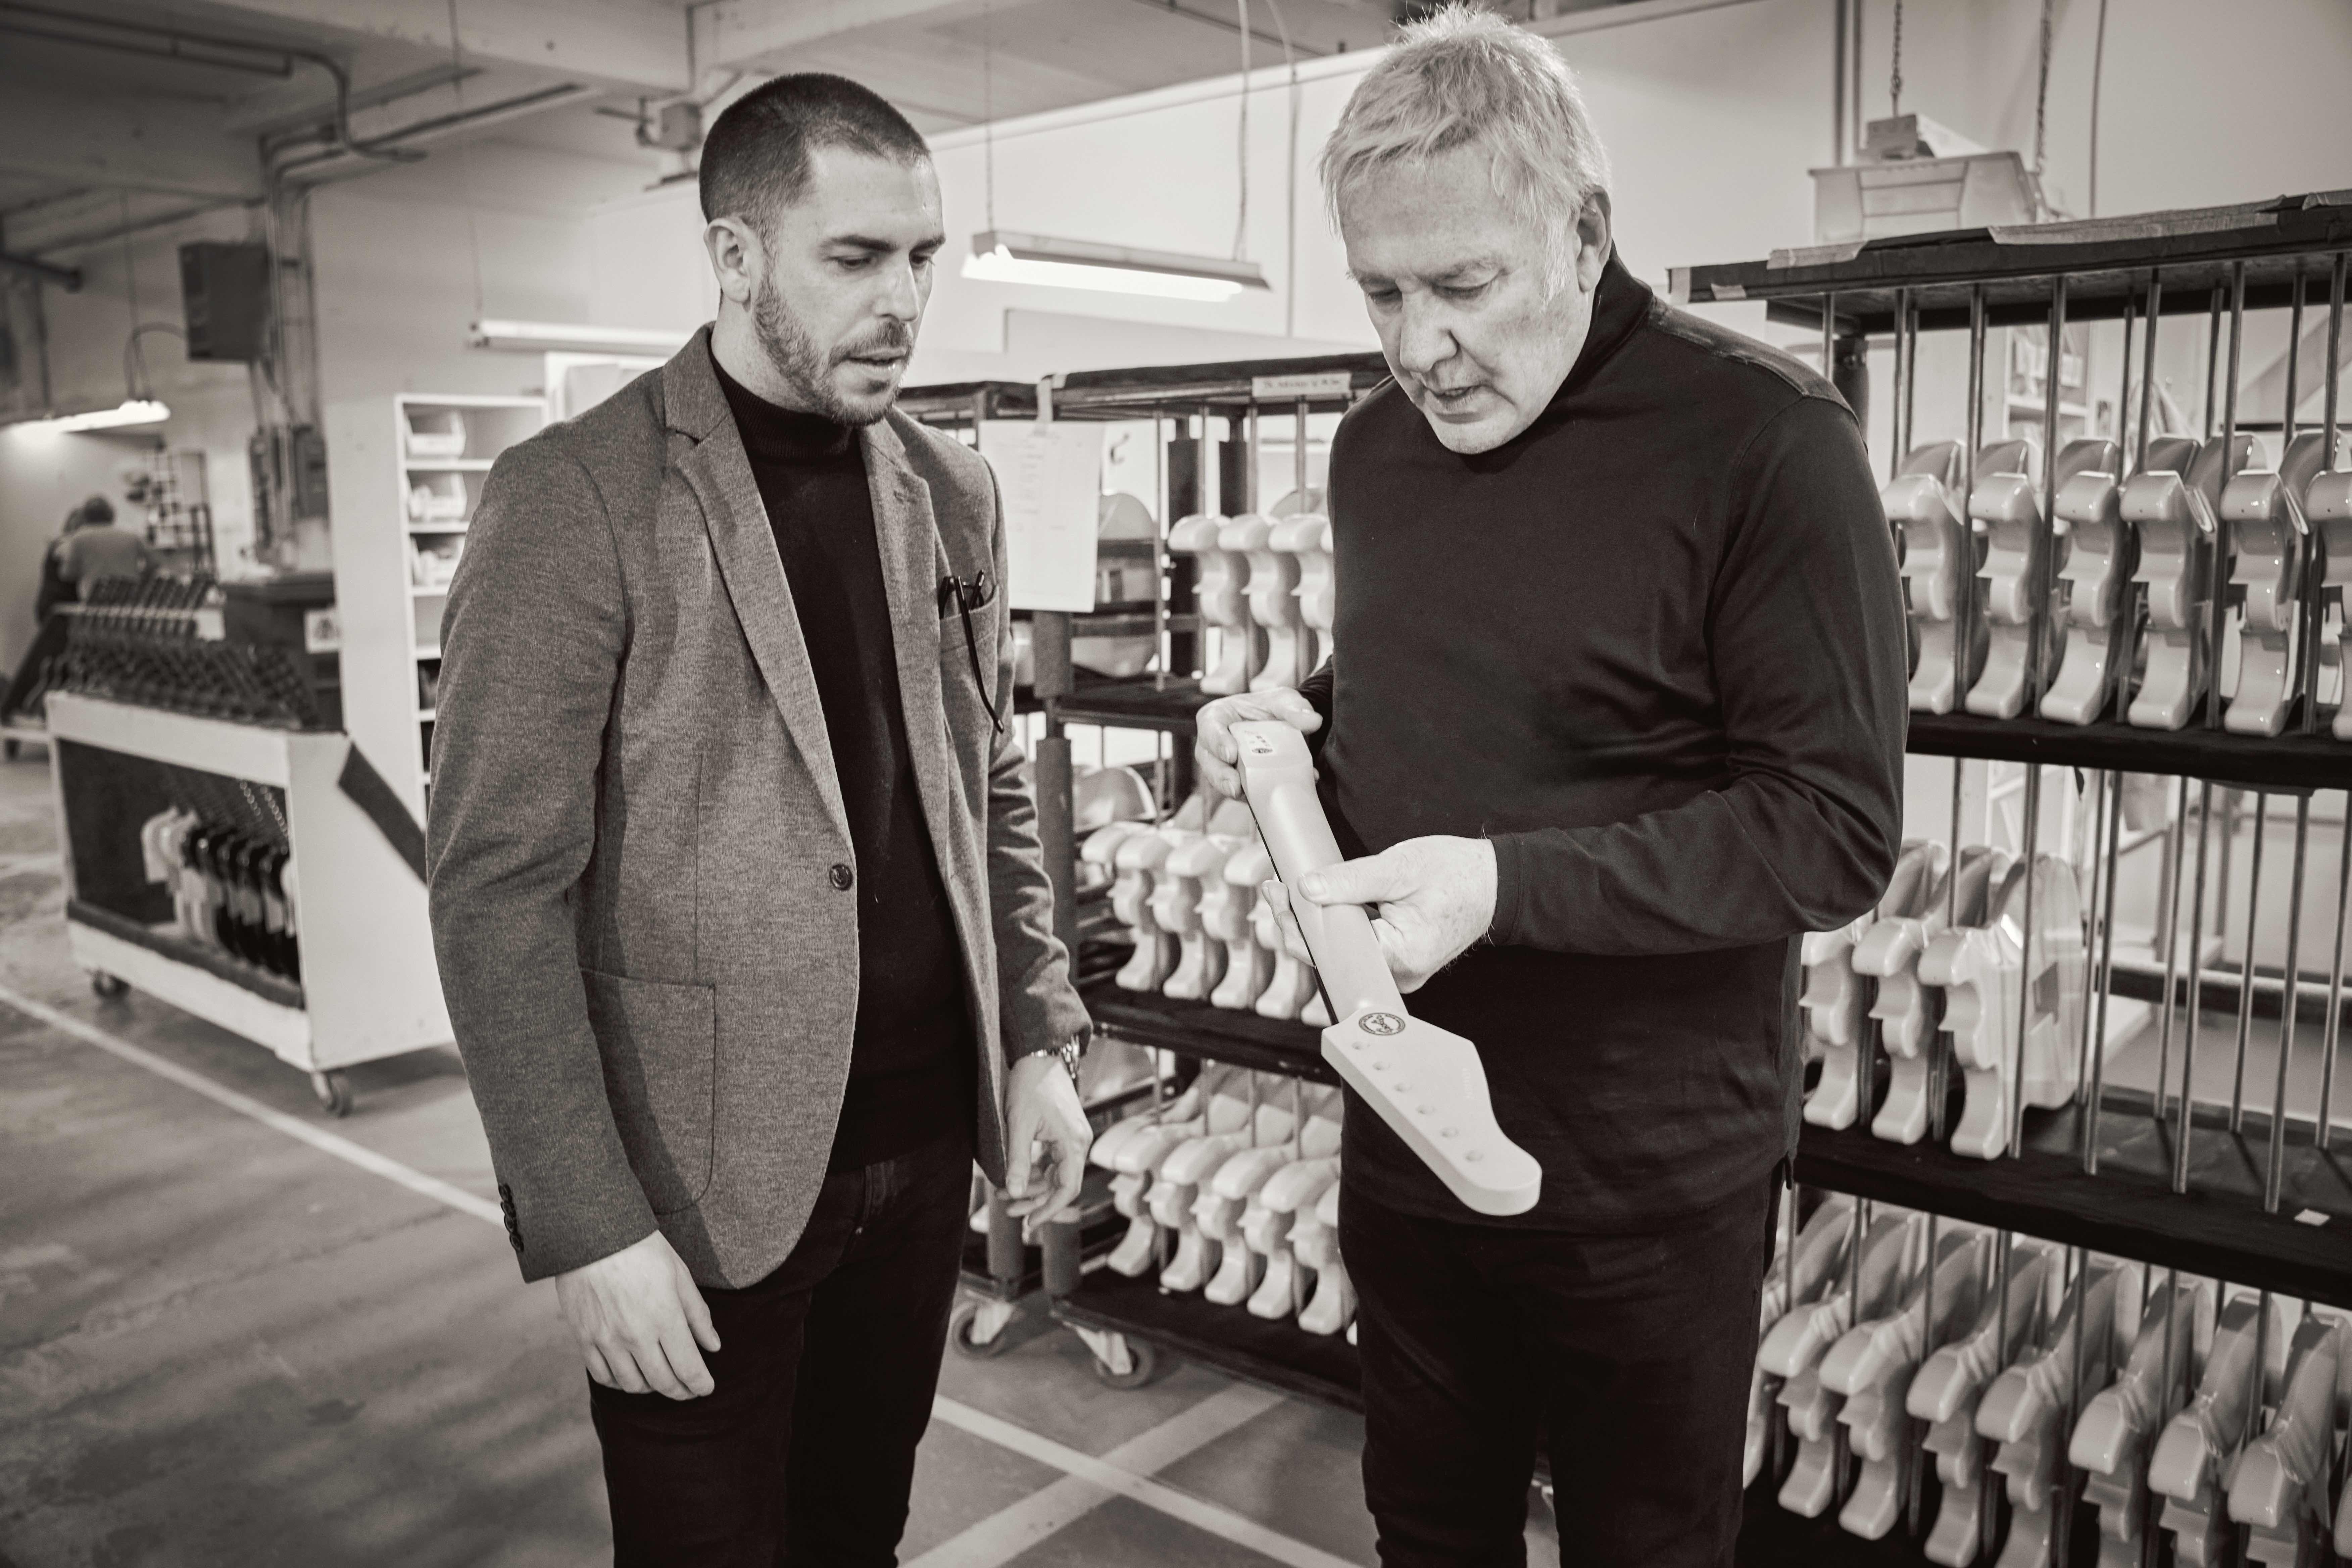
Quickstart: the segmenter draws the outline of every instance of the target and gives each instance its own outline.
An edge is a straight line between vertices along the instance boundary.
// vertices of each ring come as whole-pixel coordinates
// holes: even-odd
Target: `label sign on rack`
[[[1105,429],[1100,424],[984,419],[979,426],[979,449],[993,468],[1002,497],[1007,537],[1007,602],[1011,608],[1085,613],[1095,608],[1097,523],[1102,492]]]
[[[1351,376],[1346,370],[1325,373],[1253,376],[1252,394],[1254,399],[1263,402],[1343,399],[1351,395]]]

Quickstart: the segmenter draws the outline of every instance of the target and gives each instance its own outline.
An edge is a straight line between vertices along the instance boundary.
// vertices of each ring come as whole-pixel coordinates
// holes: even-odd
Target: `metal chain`
[[[1893,17],[1892,42],[1892,66],[1890,82],[1890,116],[1900,116],[1900,100],[1903,88],[1902,59],[1904,6],[1902,0],[1895,0]]]
[[[2033,169],[2038,184],[2044,172],[2046,142],[2046,109],[2052,50],[2053,13],[2055,0],[2043,0],[2040,29],[2039,82],[2037,89]]]

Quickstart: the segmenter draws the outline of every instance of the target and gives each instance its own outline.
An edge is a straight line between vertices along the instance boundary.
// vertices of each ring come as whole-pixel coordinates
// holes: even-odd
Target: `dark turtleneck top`
[[[1339,570],[1333,660],[1301,687],[1328,720],[1318,737],[1325,794],[1342,850],[1361,855],[1423,835],[1483,837],[1494,844],[1500,886],[1489,935],[1409,999],[1412,1012],[1479,1047],[1499,1124],[1545,1168],[1538,1206],[1508,1225],[1595,1234],[1628,1234],[1724,1200],[1763,1178],[1794,1146],[1804,1034],[1797,1017],[1799,935],[1844,925],[1878,900],[1899,847],[1906,674],[1906,626],[1890,536],[1856,419],[1827,381],[1762,345],[1667,307],[1612,258],[1596,291],[1589,334],[1570,376],[1528,430],[1489,453],[1454,454],[1393,382],[1371,392],[1347,415],[1332,447],[1331,517]],[[1391,1208],[1475,1222],[1377,1116],[1349,1107],[1344,1165],[1350,1186]]]
[[[879,1163],[975,1125],[976,1060],[950,906],[922,814],[905,725],[891,622],[861,440],[854,428],[769,403],[734,380],[713,358],[772,528],[812,668],[846,813],[855,860],[860,966],[852,1064],[830,1163],[837,1171]]]

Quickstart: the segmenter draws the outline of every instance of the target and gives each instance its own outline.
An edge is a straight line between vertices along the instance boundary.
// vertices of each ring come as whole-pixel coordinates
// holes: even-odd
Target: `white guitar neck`
[[[1360,906],[1318,907],[1301,899],[1292,905],[1335,1020],[1322,1034],[1322,1056],[1465,1205],[1480,1213],[1505,1216],[1531,1210],[1540,1192],[1541,1167],[1503,1133],[1494,1118],[1483,1067],[1474,1043],[1408,1016],[1365,910]],[[1279,878],[1291,887],[1309,872],[1339,863],[1341,857],[1315,791],[1313,766],[1302,735],[1287,723],[1252,721],[1234,725],[1244,791]]]

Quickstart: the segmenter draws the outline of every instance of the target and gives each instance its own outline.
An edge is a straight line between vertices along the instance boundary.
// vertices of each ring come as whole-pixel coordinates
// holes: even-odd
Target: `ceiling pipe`
[[[79,292],[83,281],[83,272],[78,268],[58,266],[27,257],[0,251],[0,269],[17,273],[59,287],[68,293]]]

